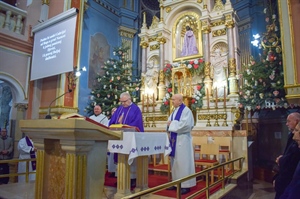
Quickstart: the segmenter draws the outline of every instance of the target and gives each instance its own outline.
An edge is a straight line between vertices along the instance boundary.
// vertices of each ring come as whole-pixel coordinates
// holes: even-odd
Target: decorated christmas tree
[[[285,98],[284,81],[282,59],[282,53],[280,37],[279,25],[276,14],[276,5],[274,2],[270,1],[269,5],[264,9],[266,26],[266,31],[260,38],[258,46],[261,51],[258,59],[251,57],[250,63],[248,65],[244,65],[243,72],[240,76],[240,93],[239,97],[240,107],[244,107],[250,110],[265,108],[273,108],[287,106],[287,103]]]
[[[128,60],[127,58],[129,47],[122,46],[114,48],[113,54],[115,58],[109,58],[101,68],[102,71],[99,71],[94,82],[92,90],[89,104],[86,109],[89,115],[93,115],[93,109],[95,105],[100,105],[102,108],[102,113],[109,117],[110,117],[112,108],[119,106],[119,98],[121,93],[126,92],[130,93],[134,103],[139,101],[140,79],[132,75],[133,68],[132,65],[132,60]]]

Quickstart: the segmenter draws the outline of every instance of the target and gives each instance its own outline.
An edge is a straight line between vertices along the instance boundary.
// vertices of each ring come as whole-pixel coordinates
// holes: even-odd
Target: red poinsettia
[[[199,65],[198,64],[194,64],[193,67],[196,69],[198,69]]]
[[[164,105],[168,106],[166,105],[169,105],[169,101],[165,101],[164,104]]]
[[[172,92],[172,88],[168,88],[167,90],[169,93]]]
[[[193,104],[197,101],[193,98],[192,100],[191,100],[192,105]]]
[[[201,90],[202,86],[201,88],[201,85],[197,85],[197,89],[198,91]]]
[[[198,61],[199,63],[203,63],[203,59],[199,59]]]

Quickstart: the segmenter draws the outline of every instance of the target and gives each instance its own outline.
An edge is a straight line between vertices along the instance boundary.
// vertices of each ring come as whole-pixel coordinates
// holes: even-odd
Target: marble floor
[[[2,185],[0,185],[0,199],[33,199],[34,197],[34,182],[29,182],[31,183],[17,183]],[[275,195],[273,188],[271,183],[263,182],[265,181],[254,180],[253,183],[253,192],[251,196],[247,199],[274,199]],[[113,196],[117,189],[109,187],[105,187],[105,188],[102,199],[113,199]],[[149,195],[151,196],[146,196],[142,198],[153,199],[172,199],[169,197],[164,197],[156,195]],[[235,197],[235,199],[244,199],[243,196],[239,196],[241,197]]]

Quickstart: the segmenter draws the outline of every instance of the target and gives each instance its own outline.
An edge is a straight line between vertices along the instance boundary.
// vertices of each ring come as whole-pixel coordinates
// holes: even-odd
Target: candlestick
[[[146,109],[147,107],[147,112],[149,112],[149,95],[147,93],[147,104]]]
[[[226,106],[226,87],[224,85],[224,109]]]
[[[215,106],[217,109],[218,105],[218,99],[217,86],[216,88],[215,91],[216,89],[215,94]]]
[[[142,112],[144,112],[144,94],[142,94]]]

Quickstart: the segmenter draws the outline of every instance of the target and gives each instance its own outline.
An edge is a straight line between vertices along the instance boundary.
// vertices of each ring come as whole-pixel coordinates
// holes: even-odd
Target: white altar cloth
[[[165,156],[169,155],[172,151],[167,133],[147,132],[123,132],[123,140],[109,140],[108,145],[108,151],[114,153],[129,154],[128,163],[130,166],[135,158],[139,156],[144,156],[164,153],[164,157]]]

